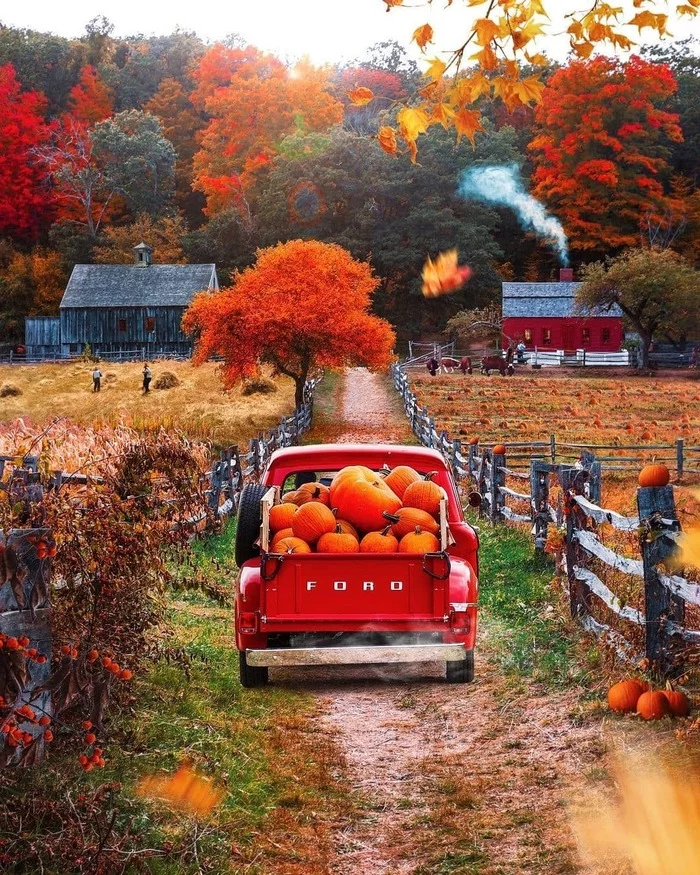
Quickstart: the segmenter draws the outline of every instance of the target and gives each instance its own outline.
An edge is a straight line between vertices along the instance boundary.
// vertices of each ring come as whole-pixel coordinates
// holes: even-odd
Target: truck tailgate
[[[261,612],[266,624],[305,621],[350,621],[371,622],[380,618],[385,621],[442,621],[449,610],[447,584],[449,573],[449,562],[444,555],[350,554],[288,554],[281,558],[274,555],[263,557],[262,570],[264,582],[261,603]]]

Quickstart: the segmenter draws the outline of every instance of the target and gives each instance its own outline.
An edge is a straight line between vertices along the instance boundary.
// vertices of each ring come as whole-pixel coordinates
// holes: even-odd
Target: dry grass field
[[[103,376],[101,393],[93,393],[91,375],[93,366],[89,363],[76,363],[0,366],[0,396],[4,387],[16,387],[22,394],[0,397],[0,422],[9,422],[19,417],[42,425],[59,416],[64,416],[76,423],[99,426],[124,424],[140,430],[162,427],[180,429],[189,436],[212,441],[218,444],[243,443],[260,431],[276,426],[281,418],[294,410],[294,388],[291,380],[284,377],[275,380],[276,392],[243,396],[240,387],[224,392],[213,362],[194,369],[189,362],[157,361],[151,365],[153,376],[150,394],[144,395],[141,390],[143,364],[139,363],[99,363]],[[180,384],[169,389],[154,388],[164,371],[174,374]]]

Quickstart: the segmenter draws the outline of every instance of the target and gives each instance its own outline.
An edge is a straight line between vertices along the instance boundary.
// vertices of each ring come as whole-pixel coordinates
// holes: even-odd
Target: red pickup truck
[[[445,661],[447,681],[459,684],[473,680],[477,613],[478,535],[465,520],[454,479],[442,456],[435,450],[414,446],[335,444],[285,448],[274,453],[259,483],[247,485],[240,496],[235,556],[240,569],[235,601],[236,642],[240,658],[241,685],[254,688],[268,682],[268,667],[374,663]],[[349,465],[362,465],[377,472],[400,465],[410,466],[421,475],[433,471],[432,478],[444,491],[441,509],[439,550],[429,553],[303,553],[281,554],[273,552],[267,525],[269,510],[283,491],[313,480],[326,485],[338,471]]]

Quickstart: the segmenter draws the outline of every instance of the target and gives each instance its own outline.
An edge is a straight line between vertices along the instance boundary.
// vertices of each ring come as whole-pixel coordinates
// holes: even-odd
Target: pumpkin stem
[[[396,514],[392,514],[385,510],[382,514],[385,518],[393,524],[397,524],[400,520],[400,516]]]
[[[438,472],[436,471],[432,471],[427,473],[424,475],[424,480],[429,481],[431,481],[433,478],[437,476]]]
[[[424,531],[424,529],[419,526],[416,526],[414,530],[414,533],[417,534],[422,534]]]
[[[381,533],[382,536],[388,536],[386,535],[390,532],[391,526],[387,526]]]

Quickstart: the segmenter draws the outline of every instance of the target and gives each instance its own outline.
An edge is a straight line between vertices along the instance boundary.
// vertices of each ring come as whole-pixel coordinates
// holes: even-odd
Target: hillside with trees
[[[470,67],[452,87],[466,89],[480,116],[467,128],[465,115],[456,127],[448,103],[430,118],[419,108],[406,115],[414,95],[435,89],[397,43],[378,44],[348,65],[320,69],[304,61],[292,67],[235,37],[209,45],[192,33],[116,38],[108,20],[98,16],[75,40],[0,25],[0,344],[21,341],[25,315],[55,315],[67,277],[75,263],[130,261],[130,246],[143,240],[154,247],[156,262],[216,262],[223,285],[255,261],[256,249],[295,239],[313,239],[346,247],[355,259],[370,260],[379,282],[373,301],[375,313],[391,322],[400,339],[441,331],[457,312],[498,303],[502,279],[545,280],[555,276],[558,264],[547,243],[522,230],[509,209],[460,198],[457,179],[464,169],[492,164],[517,165],[527,186],[565,226],[575,268],[648,242],[670,246],[694,264],[700,251],[700,196],[697,192],[697,45],[687,39],[624,61],[576,58],[566,65],[549,64],[540,69],[541,101],[534,109],[527,101],[498,99],[488,82],[497,74],[485,70],[475,99],[475,71]],[[428,302],[420,294],[420,269],[426,257],[455,246],[474,274],[458,294]],[[415,158],[394,149],[393,130],[423,131]]]

